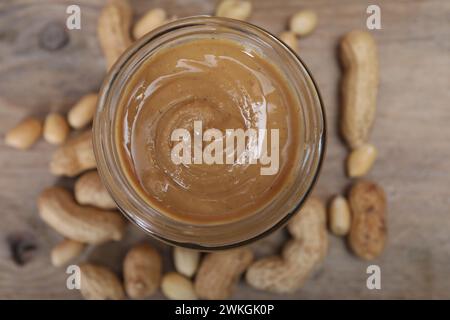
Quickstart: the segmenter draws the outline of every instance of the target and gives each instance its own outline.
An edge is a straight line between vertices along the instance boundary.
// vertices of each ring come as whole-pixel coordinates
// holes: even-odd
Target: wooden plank
[[[369,263],[361,261],[350,254],[343,240],[330,235],[331,245],[325,263],[298,293],[288,296],[278,296],[254,290],[241,283],[233,298],[267,298],[448,298],[450,293],[449,267],[450,263],[450,197],[449,193],[450,181],[450,113],[448,108],[450,77],[449,33],[450,1],[377,1],[382,11],[382,30],[373,32],[379,44],[381,76],[377,121],[371,140],[379,147],[380,156],[370,177],[385,187],[389,201],[389,239],[386,252],[375,263],[382,268],[382,290],[372,291],[366,289],[366,268]],[[0,5],[0,125],[2,133],[28,114],[41,116],[52,110],[66,111],[81,95],[98,89],[104,76],[104,63],[96,38],[96,20],[103,1],[78,1],[82,9],[82,30],[67,32],[67,44],[58,50],[50,51],[42,43],[46,30],[58,31],[65,22],[65,9],[72,1],[61,0],[47,1],[5,0]],[[0,298],[22,298],[45,299],[55,298],[76,299],[80,294],[66,289],[64,270],[50,267],[49,250],[60,238],[38,218],[35,200],[41,189],[54,184],[70,185],[70,181],[52,178],[47,168],[52,147],[41,141],[28,152],[20,152],[6,147],[2,139],[0,143],[0,280]],[[326,108],[329,131],[328,148],[323,171],[315,192],[326,199],[347,189],[351,182],[344,175],[343,164],[347,151],[338,136],[338,83],[341,74],[335,51],[339,37],[353,28],[364,28],[368,1],[347,0],[343,1],[320,0],[312,1],[289,0],[281,1],[260,0],[254,1],[254,11],[250,21],[275,33],[285,29],[289,15],[304,7],[316,9],[320,17],[319,26],[314,34],[300,41],[300,54],[318,82]],[[138,17],[148,9],[159,5],[178,17],[213,13],[214,1],[199,0],[131,1]],[[126,241],[92,248],[81,258],[110,265],[118,272],[126,249],[133,243],[147,236],[131,225]],[[272,254],[278,250],[285,235],[282,230],[254,245],[258,256]],[[37,247],[29,262],[19,267],[11,258],[11,245],[31,244]],[[165,270],[173,269],[168,246],[151,241],[165,252]]]

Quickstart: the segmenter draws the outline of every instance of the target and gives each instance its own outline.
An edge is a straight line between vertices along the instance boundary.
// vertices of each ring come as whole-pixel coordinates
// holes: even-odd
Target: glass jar
[[[100,177],[121,211],[132,221],[153,236],[170,244],[202,250],[224,249],[246,244],[262,237],[282,226],[296,213],[306,199],[317,179],[324,153],[326,131],[324,111],[318,90],[310,74],[298,56],[281,41],[266,31],[249,23],[225,18],[198,16],[178,20],[158,28],[137,41],[123,54],[112,68],[104,81],[99,97],[98,108],[94,122],[94,150],[97,161]],[[284,76],[298,102],[301,127],[302,144],[300,161],[293,185],[278,194],[270,204],[256,213],[237,221],[215,225],[197,225],[172,219],[149,205],[130,184],[119,161],[117,146],[115,142],[116,115],[119,99],[128,79],[139,67],[142,62],[163,49],[200,38],[218,38],[236,41],[268,59]]]

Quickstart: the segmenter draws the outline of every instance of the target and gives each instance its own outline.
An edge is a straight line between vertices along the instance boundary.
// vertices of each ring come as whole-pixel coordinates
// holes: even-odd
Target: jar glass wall
[[[311,190],[317,178],[323,157],[326,131],[324,111],[318,91],[310,74],[302,62],[293,51],[271,34],[253,25],[240,21],[222,18],[201,16],[178,20],[155,30],[139,40],[123,54],[110,71],[102,87],[94,123],[94,148],[100,176],[119,208],[130,220],[155,237],[170,244],[205,250],[220,249],[241,245],[257,239],[285,224],[303,203]],[[129,79],[139,68],[143,62],[165,49],[195,40],[215,38],[234,41],[263,57],[279,69],[293,93],[299,107],[301,146],[299,161],[296,166],[294,182],[277,194],[269,204],[256,213],[239,220],[213,225],[188,223],[173,219],[151,206],[135,189],[128,179],[120,162],[116,139],[117,115],[120,98]]]

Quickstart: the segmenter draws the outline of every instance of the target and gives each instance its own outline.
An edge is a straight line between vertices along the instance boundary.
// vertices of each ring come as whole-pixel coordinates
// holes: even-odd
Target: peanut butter
[[[150,206],[171,218],[195,224],[217,224],[239,219],[254,214],[267,205],[284,189],[291,185],[294,174],[298,168],[301,149],[300,106],[287,81],[278,68],[252,50],[230,40],[208,39],[199,39],[167,48],[144,61],[129,79],[121,96],[116,121],[116,144],[123,169],[133,187]],[[256,141],[255,136],[247,135],[244,148],[232,150],[233,162],[226,156],[217,156],[218,149],[211,153],[217,161],[213,163],[202,158],[202,150],[211,151],[211,142],[224,147],[225,151],[230,151],[230,129],[267,134]],[[241,161],[253,144],[260,151],[264,141],[267,142],[267,153],[271,158],[261,158],[255,163]],[[173,161],[174,148],[179,148],[182,141],[194,143],[194,139],[197,145],[193,144],[188,153],[181,152],[190,163]],[[174,142],[174,133],[179,128],[191,134]],[[216,134],[208,136],[207,132]]]

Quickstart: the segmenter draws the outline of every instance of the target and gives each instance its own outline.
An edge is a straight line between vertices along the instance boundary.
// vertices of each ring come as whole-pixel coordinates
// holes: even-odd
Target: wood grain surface
[[[345,177],[343,165],[347,152],[338,135],[338,85],[341,73],[336,53],[339,38],[349,30],[365,28],[367,5],[375,3],[381,6],[383,30],[373,31],[379,46],[381,76],[376,123],[371,140],[379,149],[379,157],[369,177],[384,186],[389,201],[388,212],[389,240],[384,254],[374,262],[382,268],[382,290],[366,289],[366,268],[370,264],[353,257],[343,240],[330,235],[329,253],[323,265],[297,294],[278,296],[252,289],[241,282],[232,298],[299,299],[322,298],[330,299],[365,298],[385,299],[392,298],[450,298],[450,41],[450,1],[426,0],[393,1],[325,0],[306,1],[298,0],[253,0],[254,10],[250,21],[275,33],[283,31],[291,14],[302,8],[312,8],[319,13],[319,26],[312,36],[300,40],[299,53],[310,69],[318,84],[325,104],[329,129],[328,148],[324,165],[315,193],[326,199],[337,193],[345,192],[351,182]],[[83,94],[98,90],[105,73],[104,61],[96,38],[96,20],[104,0],[47,0],[43,1],[1,0],[0,5],[0,134],[4,133],[28,114],[43,117],[50,111],[58,110],[64,112]],[[61,238],[38,218],[35,199],[43,188],[56,184],[72,185],[69,179],[57,179],[48,173],[48,163],[53,147],[41,141],[26,153],[6,147],[1,139],[0,150],[0,298],[63,299],[80,299],[79,292],[66,289],[64,270],[50,266],[49,251]],[[159,6],[178,17],[213,13],[216,1],[196,0],[139,1],[131,1],[137,18],[150,8]],[[103,263],[120,273],[122,257],[131,244],[148,237],[136,228],[131,226],[125,241],[89,249],[80,259]],[[253,245],[258,256],[276,253],[286,235],[283,229]],[[78,3],[82,11],[82,30],[65,31],[66,6]],[[173,269],[169,247],[150,239],[165,255],[165,270]],[[26,253],[22,262],[12,258],[17,249]],[[56,43],[48,34],[57,34]]]

